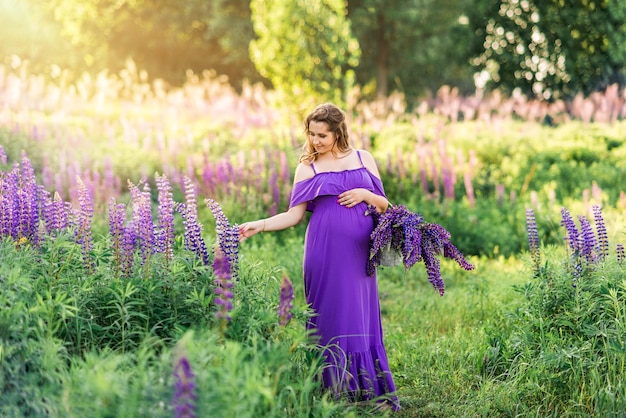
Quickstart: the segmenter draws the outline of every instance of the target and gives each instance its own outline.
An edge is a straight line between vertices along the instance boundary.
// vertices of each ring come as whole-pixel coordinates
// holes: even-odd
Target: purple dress
[[[316,314],[306,326],[313,331],[323,350],[327,363],[322,376],[324,386],[332,389],[336,395],[345,394],[353,401],[368,400],[375,398],[391,403],[393,409],[400,409],[384,346],[376,275],[368,276],[366,270],[369,253],[369,238],[374,226],[372,217],[364,215],[369,206],[363,202],[349,209],[337,202],[339,193],[355,188],[365,188],[379,195],[385,196],[381,181],[362,165],[362,167],[338,172],[316,172],[313,164],[314,177],[295,183],[289,207],[307,202],[307,210],[312,212],[306,234],[303,265],[305,298]]]

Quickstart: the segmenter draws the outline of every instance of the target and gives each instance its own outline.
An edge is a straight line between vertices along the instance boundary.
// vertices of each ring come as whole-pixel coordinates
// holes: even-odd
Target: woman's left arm
[[[354,189],[348,190],[339,195],[338,202],[342,205],[350,208],[362,202],[366,202],[367,204],[376,208],[377,212],[382,213],[386,211],[389,205],[388,200],[383,196],[374,193],[364,188],[358,188]],[[368,151],[362,150],[360,152],[363,163],[368,170],[375,176],[380,179],[380,175],[375,161],[372,155]]]

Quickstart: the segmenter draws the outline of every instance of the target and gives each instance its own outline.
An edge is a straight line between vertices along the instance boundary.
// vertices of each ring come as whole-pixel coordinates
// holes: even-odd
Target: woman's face
[[[319,156],[327,153],[331,151],[336,141],[335,133],[329,131],[329,125],[325,122],[311,121],[309,124],[308,131],[309,139],[315,150]]]

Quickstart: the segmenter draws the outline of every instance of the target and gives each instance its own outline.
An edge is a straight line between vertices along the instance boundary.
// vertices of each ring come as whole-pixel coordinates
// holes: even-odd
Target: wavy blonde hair
[[[309,133],[309,127],[311,122],[322,122],[328,124],[328,130],[334,134],[336,139],[335,144],[339,152],[345,152],[351,149],[349,142],[349,137],[346,119],[346,114],[338,107],[331,103],[325,103],[316,107],[304,120],[304,131],[306,135],[306,140],[303,146],[301,155],[299,159],[300,162],[306,162],[310,163],[317,160],[318,156],[311,141]],[[333,153],[337,152],[333,149]]]

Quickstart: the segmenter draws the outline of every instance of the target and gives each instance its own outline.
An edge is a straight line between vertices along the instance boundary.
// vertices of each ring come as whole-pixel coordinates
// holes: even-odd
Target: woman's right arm
[[[296,225],[304,218],[308,202],[304,202],[290,208],[285,212],[280,213],[269,218],[262,219],[241,224],[239,228],[240,242],[260,232],[275,231],[283,230]],[[309,165],[300,163],[296,169],[294,177],[294,184],[300,181],[304,180],[313,176],[313,172]]]
[[[240,242],[260,232],[276,231],[283,230],[296,225],[303,219],[306,209],[307,203],[305,202],[298,205],[291,207],[288,211],[280,213],[269,218],[262,219],[245,223],[240,225],[239,228]]]

